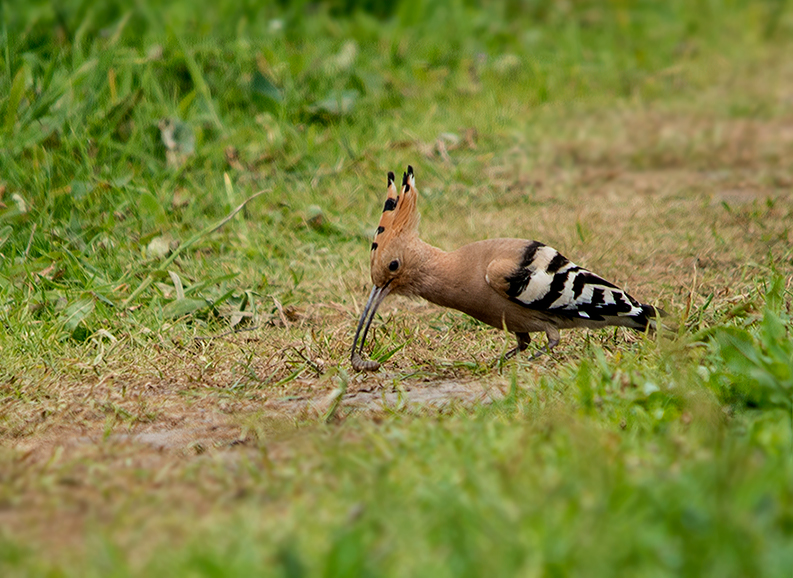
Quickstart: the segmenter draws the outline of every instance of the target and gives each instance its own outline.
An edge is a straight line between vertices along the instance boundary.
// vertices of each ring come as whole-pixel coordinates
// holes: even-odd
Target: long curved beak
[[[381,287],[373,286],[372,290],[366,305],[361,315],[354,338],[351,354],[351,363],[354,370],[359,371],[376,371],[380,365],[378,362],[371,360],[364,360],[361,356],[368,331],[372,323],[377,310],[380,304],[390,292],[389,283]],[[358,339],[362,328],[364,329],[362,337],[360,341],[360,347],[356,348],[358,344]]]

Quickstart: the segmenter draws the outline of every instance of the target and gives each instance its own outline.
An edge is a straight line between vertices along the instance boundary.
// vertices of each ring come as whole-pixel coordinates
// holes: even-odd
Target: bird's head
[[[413,294],[421,259],[417,249],[419,215],[417,209],[417,193],[413,168],[409,166],[403,176],[401,190],[397,190],[394,173],[389,171],[387,194],[383,212],[371,246],[371,275],[373,286],[368,302],[360,318],[354,341],[351,360],[355,370],[376,370],[379,366],[378,362],[362,360],[360,357],[368,330],[380,304],[389,293]],[[360,348],[356,349],[359,334],[364,327]]]

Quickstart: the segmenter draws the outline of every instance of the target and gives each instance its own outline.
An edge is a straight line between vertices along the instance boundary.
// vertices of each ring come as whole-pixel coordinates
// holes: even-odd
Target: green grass
[[[270,575],[787,576],[793,563],[793,341],[791,334],[793,135],[792,13],[787,2],[503,2],[299,3],[177,2],[166,4],[66,1],[55,4],[8,2],[0,7],[0,574],[4,576]],[[505,337],[457,313],[397,298],[383,307],[368,352],[386,362],[378,375],[351,375],[347,357],[355,322],[368,290],[368,247],[382,204],[386,172],[411,163],[416,168],[424,239],[447,249],[488,236],[536,237],[668,311],[680,330],[654,339],[619,331],[565,333],[554,358],[495,364]],[[489,404],[458,401],[437,410],[400,402],[358,413],[345,401],[328,407],[328,392],[421,391],[450,382],[497,389],[505,395]],[[139,440],[168,432],[188,437],[161,450]],[[218,229],[225,216],[259,190],[264,192]]]

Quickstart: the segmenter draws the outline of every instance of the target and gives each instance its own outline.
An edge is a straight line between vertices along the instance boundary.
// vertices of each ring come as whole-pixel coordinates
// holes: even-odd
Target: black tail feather
[[[633,318],[643,326],[639,328],[645,330],[649,327],[651,329],[656,329],[657,320],[658,318],[667,317],[667,313],[661,309],[648,304],[641,304],[641,314]]]

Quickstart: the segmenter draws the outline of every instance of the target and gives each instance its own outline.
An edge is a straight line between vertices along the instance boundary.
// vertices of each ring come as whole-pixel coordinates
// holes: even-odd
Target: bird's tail
[[[652,305],[646,304],[641,304],[640,306],[641,312],[632,318],[638,323],[637,329],[643,330],[656,331],[660,322],[661,317],[662,318],[668,317],[668,314],[663,310]],[[662,327],[667,330],[671,330],[671,327],[666,323],[661,323]]]

